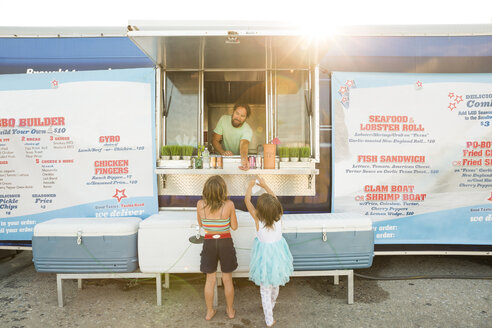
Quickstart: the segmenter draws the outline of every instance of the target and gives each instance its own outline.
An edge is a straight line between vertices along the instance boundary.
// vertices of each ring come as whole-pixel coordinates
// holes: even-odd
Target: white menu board
[[[36,75],[4,75],[0,77],[0,240],[31,240],[34,224],[53,218],[74,217],[112,217],[135,216],[144,218],[158,211],[155,173],[154,68],[40,74]]]
[[[381,244],[491,244],[492,237],[492,74],[411,74],[389,73],[344,73],[333,73],[332,85],[333,143],[333,208],[336,213],[350,211],[364,214],[373,218],[375,229],[375,242]]]

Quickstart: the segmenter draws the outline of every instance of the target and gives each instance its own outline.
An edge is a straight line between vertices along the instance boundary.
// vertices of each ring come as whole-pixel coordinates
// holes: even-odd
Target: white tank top
[[[259,229],[257,232],[257,237],[260,242],[267,243],[272,243],[281,240],[282,236],[281,223],[280,219],[279,221],[275,222],[272,227],[268,228],[265,228],[264,224],[260,220],[259,225]]]

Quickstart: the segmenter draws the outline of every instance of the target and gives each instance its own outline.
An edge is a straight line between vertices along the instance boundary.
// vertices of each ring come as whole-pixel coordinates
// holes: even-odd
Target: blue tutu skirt
[[[257,285],[269,285],[276,286],[285,285],[289,280],[293,272],[293,259],[286,240],[282,237],[279,241],[271,243],[263,243],[258,240],[258,238],[255,238],[251,256],[249,276],[249,280],[253,281]]]

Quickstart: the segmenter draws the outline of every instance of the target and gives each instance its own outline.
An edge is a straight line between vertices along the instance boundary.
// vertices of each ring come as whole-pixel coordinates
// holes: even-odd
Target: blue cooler
[[[374,236],[371,219],[360,214],[342,213],[320,213],[318,214],[286,214],[282,216],[282,227],[283,235],[288,244],[294,259],[294,271],[310,271],[365,268],[371,267],[374,253]]]
[[[73,273],[96,272],[133,272],[138,268],[137,249],[137,236],[140,218],[127,218],[63,218],[46,221],[35,226],[32,242],[33,260],[37,272]]]

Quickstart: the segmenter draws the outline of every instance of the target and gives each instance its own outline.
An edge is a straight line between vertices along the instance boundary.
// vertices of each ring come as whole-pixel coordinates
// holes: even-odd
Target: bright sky
[[[492,0],[404,0],[346,0],[340,1],[326,0],[322,1],[310,0],[250,0],[244,1],[230,0],[97,0],[0,0],[0,26],[128,26],[128,20],[154,19],[159,20],[285,20],[297,23],[337,25],[399,24],[492,24]]]

